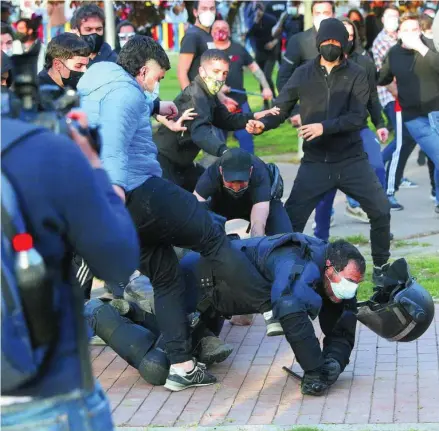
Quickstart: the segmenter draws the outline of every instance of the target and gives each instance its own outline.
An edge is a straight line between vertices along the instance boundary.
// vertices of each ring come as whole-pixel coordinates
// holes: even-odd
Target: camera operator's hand
[[[90,163],[93,168],[100,168],[102,167],[100,159],[97,153],[92,147],[88,138],[80,133],[76,129],[76,128],[69,124],[69,120],[78,122],[82,129],[88,129],[88,123],[86,113],[78,111],[74,111],[69,113],[66,115],[69,126],[69,131],[72,138],[76,143]]]

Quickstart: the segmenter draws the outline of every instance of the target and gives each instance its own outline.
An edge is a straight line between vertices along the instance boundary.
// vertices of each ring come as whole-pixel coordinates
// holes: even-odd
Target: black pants
[[[194,195],[161,178],[151,178],[139,187],[127,194],[127,207],[137,228],[141,247],[140,272],[149,277],[154,290],[155,310],[158,322],[171,363],[181,363],[191,359],[191,346],[186,311],[185,284],[173,245],[194,250],[210,261],[215,271],[221,279],[232,282],[231,277],[244,290],[249,290],[254,286],[267,289],[268,283],[257,271],[246,257],[239,251],[231,248],[227,237],[221,225],[214,223],[210,214],[197,200]],[[270,310],[261,305],[260,313]]]
[[[196,184],[199,178],[203,173],[205,169],[200,165],[195,163],[191,165],[186,167],[180,166],[174,163],[165,156],[160,154],[159,153],[157,158],[162,168],[163,172],[162,178],[166,179],[188,191],[192,193],[195,189]]]
[[[276,95],[276,88],[274,84],[272,76],[273,76],[273,72],[277,59],[277,55],[275,50],[269,52],[264,51],[260,52],[256,52],[256,61],[258,65],[263,72],[266,78],[274,98]],[[269,106],[269,102],[264,100],[264,107],[266,110]],[[262,85],[261,88],[262,91]]]
[[[435,166],[431,159],[430,160],[427,156],[427,161],[429,173],[429,175],[431,187],[432,192],[435,192],[435,180],[434,176],[435,170]]]
[[[390,255],[389,251],[390,245],[390,205],[386,195],[377,177],[366,156],[360,156],[335,163],[302,162],[298,172],[290,195],[285,206],[292,223],[294,231],[299,232],[303,231],[310,215],[323,196],[330,190],[337,189],[358,201],[369,218],[371,226],[370,235],[373,261],[375,266],[380,266],[386,263]]]
[[[284,233],[293,232],[292,225],[284,206],[281,200],[272,200],[270,203],[270,209],[266,224],[265,231],[265,235],[274,235]],[[250,221],[251,208],[249,208],[248,214],[233,214],[233,208],[226,208],[222,207],[220,202],[213,201],[211,205],[212,211],[213,211],[223,216],[228,220],[239,219]]]

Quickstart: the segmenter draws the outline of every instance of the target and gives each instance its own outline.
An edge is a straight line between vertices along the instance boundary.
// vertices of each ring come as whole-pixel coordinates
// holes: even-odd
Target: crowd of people
[[[27,350],[36,348],[29,373],[16,357],[19,348],[2,351],[2,427],[64,421],[73,429],[112,430],[110,411],[101,387],[92,377],[82,316],[84,301],[87,326],[153,384],[162,384],[173,392],[218,381],[206,366],[226,359],[234,349],[218,338],[225,318],[238,325],[251,324],[253,313],[263,314],[267,336],[285,336],[304,372],[301,387],[303,395],[321,395],[336,381],[347,365],[354,345],[357,316],[356,292],[367,270],[365,260],[357,248],[344,240],[328,242],[336,190],[347,194],[346,215],[370,224],[375,308],[358,318],[382,337],[408,342],[422,335],[433,319],[434,309],[430,295],[411,278],[402,262],[390,263],[391,211],[403,210],[394,195],[401,187],[418,187],[403,175],[407,160],[417,143],[427,161],[431,183],[432,217],[439,213],[439,16],[437,2],[422,4],[422,15],[380,2],[366,18],[360,9],[349,10],[341,17],[333,1],[312,1],[313,26],[305,31],[300,1],[220,2],[204,0],[192,2],[190,14],[194,19],[181,41],[177,70],[179,87],[172,102],[160,100],[160,84],[171,67],[168,55],[159,42],[139,32],[138,22],[119,20],[114,50],[105,38],[106,17],[102,8],[93,3],[79,6],[71,17],[69,33],[54,24],[47,45],[33,18],[21,18],[10,26],[11,5],[2,3],[1,43],[2,105],[2,172],[12,184],[25,217],[34,244],[19,242],[16,228],[4,229],[2,196],[2,253],[31,251],[33,244],[47,266],[53,292],[47,302],[52,305],[57,327],[54,337],[35,347],[33,337],[28,335]],[[80,97],[80,107],[67,115],[70,139],[10,117],[16,109],[6,96],[24,84],[13,65],[21,52],[34,61],[39,91],[74,89]],[[267,133],[289,119],[303,141],[304,155],[288,199],[283,203],[284,184],[278,167],[255,156],[253,136]],[[253,113],[244,86],[245,66],[259,82],[264,109]],[[249,221],[248,240],[226,235],[225,222],[237,218]],[[108,294],[96,301],[90,298],[94,277],[104,280]],[[321,348],[311,323],[318,315],[325,337]],[[312,211],[316,210],[313,238],[302,233]],[[196,162],[202,151],[214,160],[208,167]],[[139,289],[133,289],[130,277],[136,270],[141,273]],[[234,133],[240,148],[228,148],[228,132]],[[236,38],[236,27],[245,22],[246,38]],[[4,249],[3,233],[11,236],[11,246]],[[32,327],[25,307],[17,309]],[[278,62],[280,68],[274,83],[273,70]],[[381,145],[393,135],[392,141],[381,152]],[[385,319],[385,335],[377,321]],[[11,263],[2,257],[2,271]],[[160,124],[154,132],[152,117]],[[27,335],[21,330],[19,340],[25,340]]]

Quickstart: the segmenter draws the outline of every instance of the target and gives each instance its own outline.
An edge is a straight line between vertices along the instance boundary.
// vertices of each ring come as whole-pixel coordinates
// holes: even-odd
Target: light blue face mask
[[[159,82],[156,82],[154,87],[153,91],[149,91],[145,90],[144,93],[147,97],[148,98],[153,101],[154,100],[159,97],[159,90],[160,86]]]

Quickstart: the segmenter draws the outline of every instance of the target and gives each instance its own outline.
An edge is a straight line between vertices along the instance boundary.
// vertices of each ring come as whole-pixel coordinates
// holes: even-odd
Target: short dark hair
[[[329,243],[327,250],[326,257],[331,263],[334,267],[336,271],[341,271],[348,265],[349,261],[354,261],[356,265],[357,269],[362,275],[365,273],[366,265],[365,259],[358,249],[352,244],[342,239]]]
[[[15,39],[15,35],[11,27],[7,24],[2,22],[1,25],[1,34],[8,34],[14,39]]]
[[[137,30],[135,25],[131,22],[127,20],[124,20],[119,23],[116,28],[116,34],[120,32],[120,30],[122,27],[131,26],[134,30],[135,33]]]
[[[105,15],[103,10],[98,6],[94,4],[89,4],[79,7],[75,12],[71,20],[70,24],[72,29],[76,29],[79,30],[83,20],[87,20],[89,18],[97,18],[101,20],[105,27]]]
[[[230,65],[230,60],[228,56],[224,51],[225,50],[213,49],[208,49],[203,53],[201,57],[200,62],[201,65],[206,62],[217,60],[225,62]]]
[[[327,3],[331,4],[333,14],[335,14],[335,5],[334,1],[330,0],[316,0],[312,2],[311,11],[313,11],[315,5],[323,3]]]
[[[198,9],[200,1],[199,0],[195,0],[191,3],[193,3],[193,9],[199,10]],[[215,1],[215,8],[217,8],[217,1]]]
[[[419,23],[422,31],[426,31],[431,29],[433,24],[433,18],[427,14],[423,13],[419,18]]]
[[[169,59],[165,51],[160,44],[150,37],[146,36],[136,35],[127,42],[120,52],[118,58],[117,63],[133,76],[137,76],[141,68],[150,60],[155,60],[162,69],[169,70],[171,66],[170,65]]]
[[[84,57],[88,57],[91,52],[88,44],[81,38],[75,34],[71,33],[64,33],[52,38],[47,47],[45,58],[45,68],[50,69],[55,59],[67,60],[77,56]]]
[[[390,5],[386,7],[385,6],[384,13],[388,10],[393,10],[399,13],[400,15],[401,13],[401,12],[399,8],[397,6],[393,5]]]

